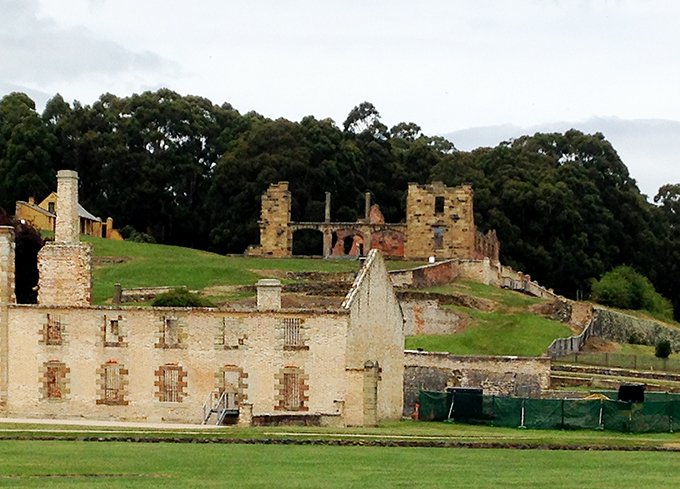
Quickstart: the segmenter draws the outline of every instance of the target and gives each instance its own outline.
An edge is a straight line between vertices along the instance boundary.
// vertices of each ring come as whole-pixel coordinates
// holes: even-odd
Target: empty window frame
[[[445,198],[442,196],[439,196],[435,197],[435,214],[440,214],[444,213],[445,203]]]
[[[123,318],[120,316],[109,316],[111,317],[104,316],[104,338],[105,346],[120,346],[123,340],[122,329],[121,323]]]
[[[444,247],[444,239],[445,229],[442,227],[435,227],[433,230],[433,235],[434,249],[440,249]]]
[[[47,345],[61,345],[63,342],[63,334],[61,316],[52,314],[47,314],[47,321],[45,333],[45,341]]]
[[[69,371],[66,367],[64,363],[56,361],[51,361],[43,364],[42,394],[43,399],[54,400],[64,399],[66,395],[69,391],[66,387],[66,376]]]
[[[171,317],[164,317],[164,323],[163,342],[166,347],[178,346],[180,342],[179,329],[179,322],[177,318]]]

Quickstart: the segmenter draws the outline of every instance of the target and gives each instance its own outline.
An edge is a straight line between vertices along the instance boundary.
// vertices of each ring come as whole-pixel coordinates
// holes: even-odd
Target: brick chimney
[[[55,242],[70,243],[75,243],[79,242],[80,228],[78,209],[78,173],[72,170],[60,170],[57,174],[57,200],[55,238]]]

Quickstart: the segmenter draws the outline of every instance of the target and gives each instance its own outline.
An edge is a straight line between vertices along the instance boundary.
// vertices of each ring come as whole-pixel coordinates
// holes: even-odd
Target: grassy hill
[[[428,351],[443,351],[464,355],[500,355],[539,356],[543,354],[554,339],[571,336],[572,332],[569,327],[559,322],[550,320],[530,312],[530,306],[544,302],[542,299],[527,296],[518,292],[502,289],[470,281],[466,281],[442,287],[435,287],[427,290],[440,293],[463,293],[495,301],[498,305],[497,309],[491,312],[472,309],[468,307],[454,306],[447,306],[469,317],[470,323],[463,333],[451,335],[419,335],[406,338],[406,349],[421,349]]]
[[[212,286],[254,285],[260,278],[267,276],[266,270],[343,272],[356,270],[358,266],[357,261],[347,260],[250,258],[220,255],[199,250],[172,246],[130,242],[123,242],[85,236],[81,236],[82,240],[93,244],[95,257],[101,265],[95,267],[94,274],[93,299],[95,304],[102,304],[114,295],[114,283],[121,283],[123,288],[162,286],[186,286],[190,289],[200,291]],[[387,264],[392,268],[405,268],[420,264],[400,261]]]

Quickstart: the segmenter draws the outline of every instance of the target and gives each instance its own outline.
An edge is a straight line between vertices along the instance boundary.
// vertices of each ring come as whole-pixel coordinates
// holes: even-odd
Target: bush
[[[661,339],[656,346],[655,353],[656,357],[661,358],[668,358],[672,351],[671,344],[668,339]]]
[[[165,293],[160,294],[156,296],[152,303],[153,306],[187,307],[214,307],[214,304],[209,300],[189,291],[185,288],[177,288]]]
[[[130,225],[127,225],[120,230],[121,236],[127,241],[156,244],[156,240],[152,235],[145,233],[141,233],[137,231]]]
[[[670,302],[659,294],[649,280],[629,266],[620,266],[608,272],[598,281],[593,281],[591,299],[603,305],[621,309],[644,310],[654,315],[673,320],[673,308]]]

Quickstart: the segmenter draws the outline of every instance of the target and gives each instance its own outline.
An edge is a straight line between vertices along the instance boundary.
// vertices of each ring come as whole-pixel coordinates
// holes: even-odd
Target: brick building
[[[91,306],[91,247],[79,241],[77,174],[71,171],[58,172],[58,209],[54,241],[40,251],[38,305],[17,305],[14,298],[14,244],[12,227],[0,227],[0,407],[6,416],[65,418],[81,417],[98,419],[201,422],[211,408],[244,424],[288,422],[335,425],[374,425],[379,419],[400,419],[403,402],[404,342],[402,313],[379,250],[370,253],[340,308],[281,309],[281,283],[270,279],[259,281],[257,307],[245,312],[222,308],[169,308],[110,306]]]

